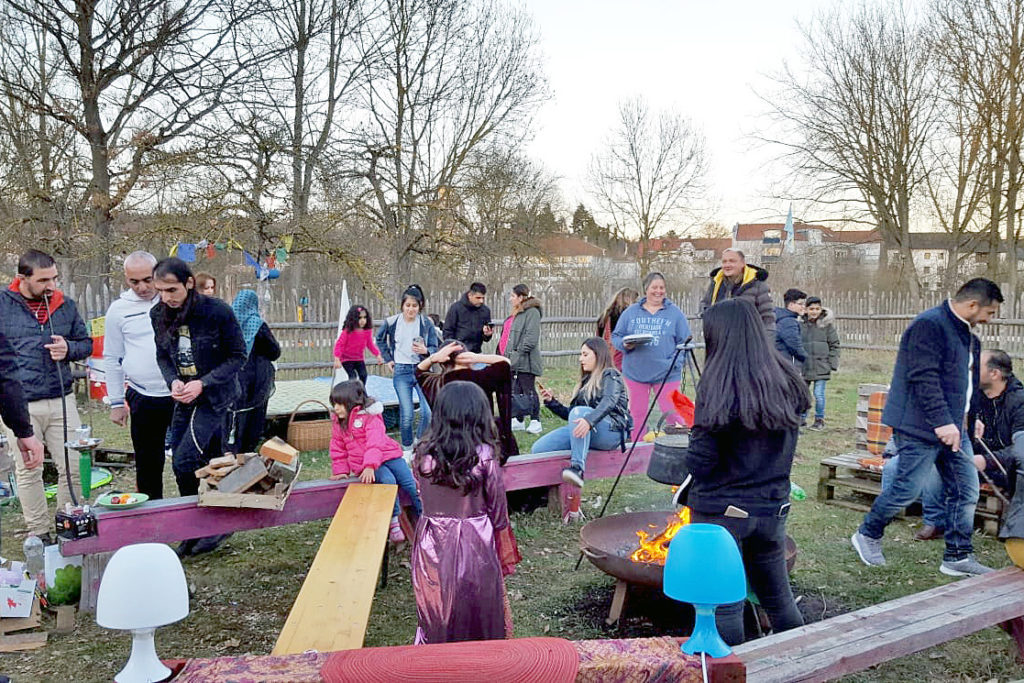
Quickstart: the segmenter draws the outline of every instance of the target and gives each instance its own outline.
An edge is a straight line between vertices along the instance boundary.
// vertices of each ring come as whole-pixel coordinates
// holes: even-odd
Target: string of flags
[[[294,235],[286,235],[281,238],[281,245],[270,252],[262,263],[250,253],[236,240],[230,239],[223,242],[210,242],[207,238],[195,243],[178,242],[170,251],[170,256],[175,256],[188,263],[195,263],[201,253],[208,261],[217,257],[218,252],[227,251],[233,249],[242,252],[244,262],[254,268],[254,275],[260,280],[268,280],[277,279],[280,275],[280,269],[286,265],[294,239]]]

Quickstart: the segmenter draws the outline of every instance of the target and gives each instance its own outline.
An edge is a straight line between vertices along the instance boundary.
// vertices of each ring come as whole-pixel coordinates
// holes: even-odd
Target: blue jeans
[[[802,626],[803,620],[792,593],[785,557],[785,545],[787,510],[780,515],[762,516],[751,516],[743,519],[702,513],[694,511],[691,518],[694,523],[710,523],[725,527],[736,541],[740,549],[749,586],[766,612],[776,633]],[[721,605],[716,609],[716,624],[723,639],[729,646],[744,643],[743,611],[745,600],[734,603]]]
[[[413,392],[417,392],[421,419],[416,434],[416,438],[421,437],[429,424],[431,411],[421,388],[416,380],[414,364],[395,364],[393,382],[398,398],[400,414],[400,437],[403,448],[410,448],[414,442],[413,429],[415,413],[415,405],[413,399]]]
[[[923,521],[926,524],[943,530],[949,527],[946,520],[946,508],[944,487],[937,468],[933,466],[928,476],[921,495]],[[882,471],[882,490],[890,489],[898,469],[899,455],[885,459]]]
[[[815,417],[817,419],[823,420],[825,415],[826,396],[825,395],[826,384],[828,380],[819,379],[817,380],[808,381],[808,386],[812,391],[814,399]]]
[[[875,539],[882,538],[886,526],[903,508],[917,500],[926,484],[933,466],[937,468],[945,489],[945,502],[946,516],[944,561],[954,561],[964,559],[973,552],[972,537],[974,515],[979,493],[979,483],[977,471],[972,462],[973,451],[969,438],[963,433],[960,451],[956,452],[938,442],[929,442],[901,433],[895,433],[894,438],[899,460],[891,486],[878,496],[859,528],[860,534]]]
[[[577,406],[570,410],[567,425],[558,428],[540,437],[532,446],[531,453],[538,453],[563,450],[571,450],[571,463],[584,471],[588,452],[591,447],[597,450],[610,450],[620,446],[623,436],[621,431],[613,429],[609,420],[601,419],[582,439],[572,435],[576,420],[585,417],[593,411],[591,407]]]
[[[383,484],[396,484],[407,493],[418,516],[422,515],[422,504],[418,493],[415,479],[409,466],[402,457],[383,462],[375,471],[375,482]],[[397,517],[400,512],[399,498],[396,496],[393,515]]]

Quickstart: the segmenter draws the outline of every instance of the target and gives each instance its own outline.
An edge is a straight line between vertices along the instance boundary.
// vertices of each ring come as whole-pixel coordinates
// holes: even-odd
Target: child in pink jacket
[[[413,474],[403,457],[402,448],[396,441],[387,436],[382,416],[383,406],[367,395],[363,384],[358,379],[338,383],[333,387],[330,398],[334,412],[330,455],[332,462],[332,480],[358,475],[362,483],[396,484],[409,495],[418,518],[423,509]],[[397,519],[400,511],[397,495],[388,537],[394,542],[399,543],[406,540]]]
[[[381,362],[381,352],[376,346],[373,339],[373,323],[370,313],[363,305],[353,305],[348,312],[344,321],[342,329],[334,347],[335,367],[343,367],[351,380],[358,377],[365,386],[367,379],[367,372],[364,356],[366,349]]]

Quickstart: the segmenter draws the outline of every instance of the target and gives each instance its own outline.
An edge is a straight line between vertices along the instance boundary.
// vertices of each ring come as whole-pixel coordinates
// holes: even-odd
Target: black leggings
[[[513,374],[513,386],[512,391],[513,395],[524,395],[528,397],[529,410],[525,411],[520,407],[515,407],[515,400],[513,404],[512,418],[519,419],[529,416],[536,420],[540,420],[540,402],[535,387],[535,383],[537,375],[525,372],[518,371]]]
[[[365,361],[343,361],[342,366],[348,375],[349,379],[353,379],[356,375],[364,385],[366,385],[367,377],[367,371]]]

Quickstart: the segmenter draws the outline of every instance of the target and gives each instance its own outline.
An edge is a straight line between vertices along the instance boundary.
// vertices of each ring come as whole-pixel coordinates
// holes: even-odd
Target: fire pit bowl
[[[582,552],[594,566],[608,574],[627,583],[644,585],[661,588],[663,580],[663,565],[654,563],[634,562],[629,557],[638,547],[637,530],[644,530],[653,534],[664,528],[669,517],[673,515],[673,511],[663,510],[625,513],[601,518],[588,523],[580,531],[580,543]],[[796,560],[797,548],[795,542],[787,534],[786,541],[786,555],[787,569],[791,572]]]

